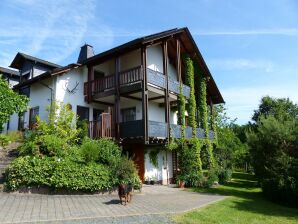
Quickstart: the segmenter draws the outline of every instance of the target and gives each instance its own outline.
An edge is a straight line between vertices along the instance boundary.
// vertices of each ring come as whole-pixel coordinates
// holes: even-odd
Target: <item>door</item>
[[[144,145],[140,144],[136,144],[132,145],[128,145],[130,146],[124,148],[124,151],[128,152],[129,159],[130,157],[134,162],[138,171],[138,174],[142,182],[144,182],[145,167],[144,150]]]

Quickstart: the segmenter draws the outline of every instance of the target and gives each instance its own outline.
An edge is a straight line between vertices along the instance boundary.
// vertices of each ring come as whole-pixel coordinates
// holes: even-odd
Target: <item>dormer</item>
[[[18,52],[11,64],[10,67],[19,70],[20,77],[20,81],[22,82],[40,75],[45,72],[50,71],[56,68],[60,68],[61,66],[41,59],[22,53]]]

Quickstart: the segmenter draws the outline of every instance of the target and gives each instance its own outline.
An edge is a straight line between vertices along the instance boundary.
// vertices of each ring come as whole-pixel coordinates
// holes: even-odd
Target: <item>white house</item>
[[[181,58],[184,53],[191,55],[192,59],[197,61],[202,71],[210,78],[207,86],[208,94],[208,104],[222,103],[223,99],[196,45],[188,29],[183,27],[139,38],[104,52],[94,55],[92,46],[86,44],[82,46],[77,62],[63,67],[22,53],[18,53],[10,66],[19,70],[20,82],[14,88],[30,98],[29,106],[30,110],[22,116],[13,115],[10,121],[9,130],[20,130],[31,127],[37,114],[42,119],[47,119],[47,108],[53,100],[70,104],[72,109],[80,118],[89,121],[89,134],[91,138],[109,137],[114,138],[133,159],[137,165],[141,179],[155,179],[164,184],[171,183],[176,172],[176,156],[171,152],[159,149],[164,146],[171,135],[179,138],[180,127],[177,123],[177,111],[176,106],[180,83],[183,83],[183,93],[188,99],[190,88],[185,84],[184,66]],[[158,150],[158,164],[153,165],[149,158],[150,150]],[[189,126],[186,130],[186,135],[190,137],[191,129]],[[199,134],[203,133],[199,129]]]

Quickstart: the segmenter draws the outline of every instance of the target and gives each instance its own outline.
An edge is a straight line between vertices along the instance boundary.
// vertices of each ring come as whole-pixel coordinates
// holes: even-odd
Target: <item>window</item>
[[[133,108],[129,108],[123,109],[121,110],[122,122],[132,121],[136,120],[136,109],[135,107]]]
[[[79,118],[80,121],[87,120],[85,121],[89,121],[89,109],[88,107],[78,106],[77,107],[77,114]]]
[[[34,129],[35,125],[36,125],[37,119],[36,119],[39,114],[39,107],[37,106],[38,107],[31,108],[29,112],[29,129]]]

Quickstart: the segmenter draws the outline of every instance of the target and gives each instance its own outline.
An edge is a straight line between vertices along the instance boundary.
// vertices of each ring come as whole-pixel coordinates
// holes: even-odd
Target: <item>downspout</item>
[[[48,90],[49,88],[51,92],[50,105],[50,114],[52,114],[52,110],[53,96],[54,89],[46,84],[42,82],[40,82],[40,84],[48,88]]]

